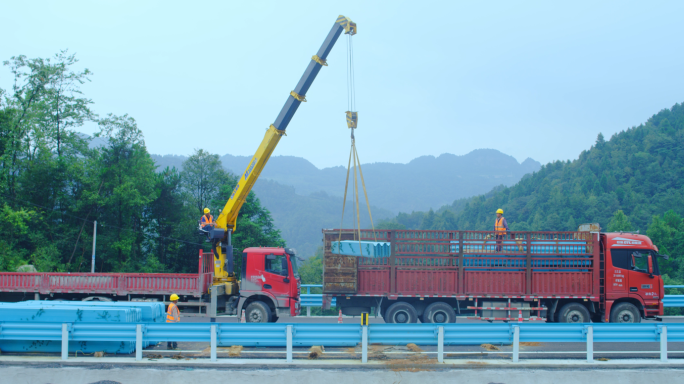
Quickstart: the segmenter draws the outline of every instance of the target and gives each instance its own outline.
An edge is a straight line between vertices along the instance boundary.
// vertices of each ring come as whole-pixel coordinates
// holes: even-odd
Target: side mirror
[[[661,257],[665,260],[668,260],[669,259],[669,255],[663,255],[659,254],[656,256]]]
[[[648,272],[651,278],[653,277],[653,264],[652,255],[649,254],[647,258],[648,264]]]

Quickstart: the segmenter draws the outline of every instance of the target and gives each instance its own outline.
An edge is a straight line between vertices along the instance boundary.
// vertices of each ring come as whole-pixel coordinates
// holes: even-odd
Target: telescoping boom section
[[[225,280],[232,269],[232,256],[231,233],[236,230],[236,223],[239,211],[282,136],[286,134],[286,129],[301,103],[306,101],[306,95],[321,68],[328,65],[326,59],[342,32],[352,35],[356,34],[357,28],[355,23],[345,16],[339,16],[324,41],[317,53],[313,55],[305,71],[293,91],[290,92],[284,105],[273,124],[271,124],[257,150],[244,172],[240,177],[230,197],[216,221],[216,228],[211,235],[215,242],[214,252],[219,256],[216,268],[216,280]],[[228,265],[226,265],[226,256],[228,256]]]

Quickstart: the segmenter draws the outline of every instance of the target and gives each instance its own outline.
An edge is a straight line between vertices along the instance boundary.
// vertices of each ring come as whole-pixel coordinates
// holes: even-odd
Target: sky
[[[447,153],[462,155],[479,148],[492,148],[515,157],[520,162],[529,157],[541,162],[573,159],[594,143],[599,131],[607,138],[620,131],[641,124],[658,111],[684,101],[683,1],[574,1],[570,2],[454,1],[78,1],[0,1],[0,61],[18,55],[49,58],[64,48],[77,55],[79,68],[89,68],[94,74],[82,88],[96,114],[130,114],[144,133],[149,153],[189,155],[199,147],[216,154],[252,155],[340,13],[358,24],[358,34],[353,37],[356,102],[359,118],[356,142],[361,163],[384,162],[406,163],[419,156]],[[318,76],[273,155],[303,156],[319,168],[346,165],[351,139],[343,115],[347,108],[347,37],[340,38]],[[0,67],[0,87],[10,91],[13,79],[7,67]],[[78,129],[91,135],[98,130],[92,123]]]

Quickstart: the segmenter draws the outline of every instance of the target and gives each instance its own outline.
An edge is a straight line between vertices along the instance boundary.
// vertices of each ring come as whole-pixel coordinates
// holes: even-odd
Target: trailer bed
[[[505,297],[512,298],[577,297],[598,300],[600,286],[599,249],[597,236],[588,232],[511,232],[497,240],[495,232],[473,231],[363,230],[359,231],[349,230],[324,230],[324,293],[336,296],[383,296],[391,298],[402,297]],[[331,244],[339,240],[385,241],[390,243],[392,254],[388,257],[361,257],[332,254]]]

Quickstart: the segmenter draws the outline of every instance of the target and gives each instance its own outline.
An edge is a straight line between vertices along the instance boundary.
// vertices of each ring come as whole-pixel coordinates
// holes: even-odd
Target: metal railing
[[[368,362],[368,344],[403,345],[410,344],[438,346],[436,352],[439,363],[444,361],[444,345],[512,344],[512,352],[496,352],[512,354],[512,362],[518,362],[521,353],[520,342],[565,342],[586,343],[586,361],[594,362],[594,342],[659,342],[660,361],[668,361],[668,342],[684,342],[684,324],[669,323],[663,324],[446,324],[411,324],[407,325],[391,324],[373,324],[366,326],[347,324],[262,324],[220,323],[140,323],[136,324],[0,322],[0,342],[7,340],[42,341],[61,341],[61,358],[67,360],[70,341],[82,342],[103,341],[136,342],[136,360],[142,360],[143,345],[165,341],[186,342],[210,342],[210,361],[217,361],[217,347],[231,345],[285,347],[287,363],[292,361],[293,347],[307,347],[318,345],[333,347],[350,347],[361,343],[362,363]]]
[[[324,287],[320,284],[302,284],[300,288],[306,288],[306,293],[300,293],[300,302],[302,307],[306,307],[307,312],[306,316],[309,317],[311,316],[311,307],[322,307],[323,303],[322,294],[311,294],[310,289],[313,288],[320,288]],[[331,302],[331,307],[336,307],[336,298],[333,298]]]

